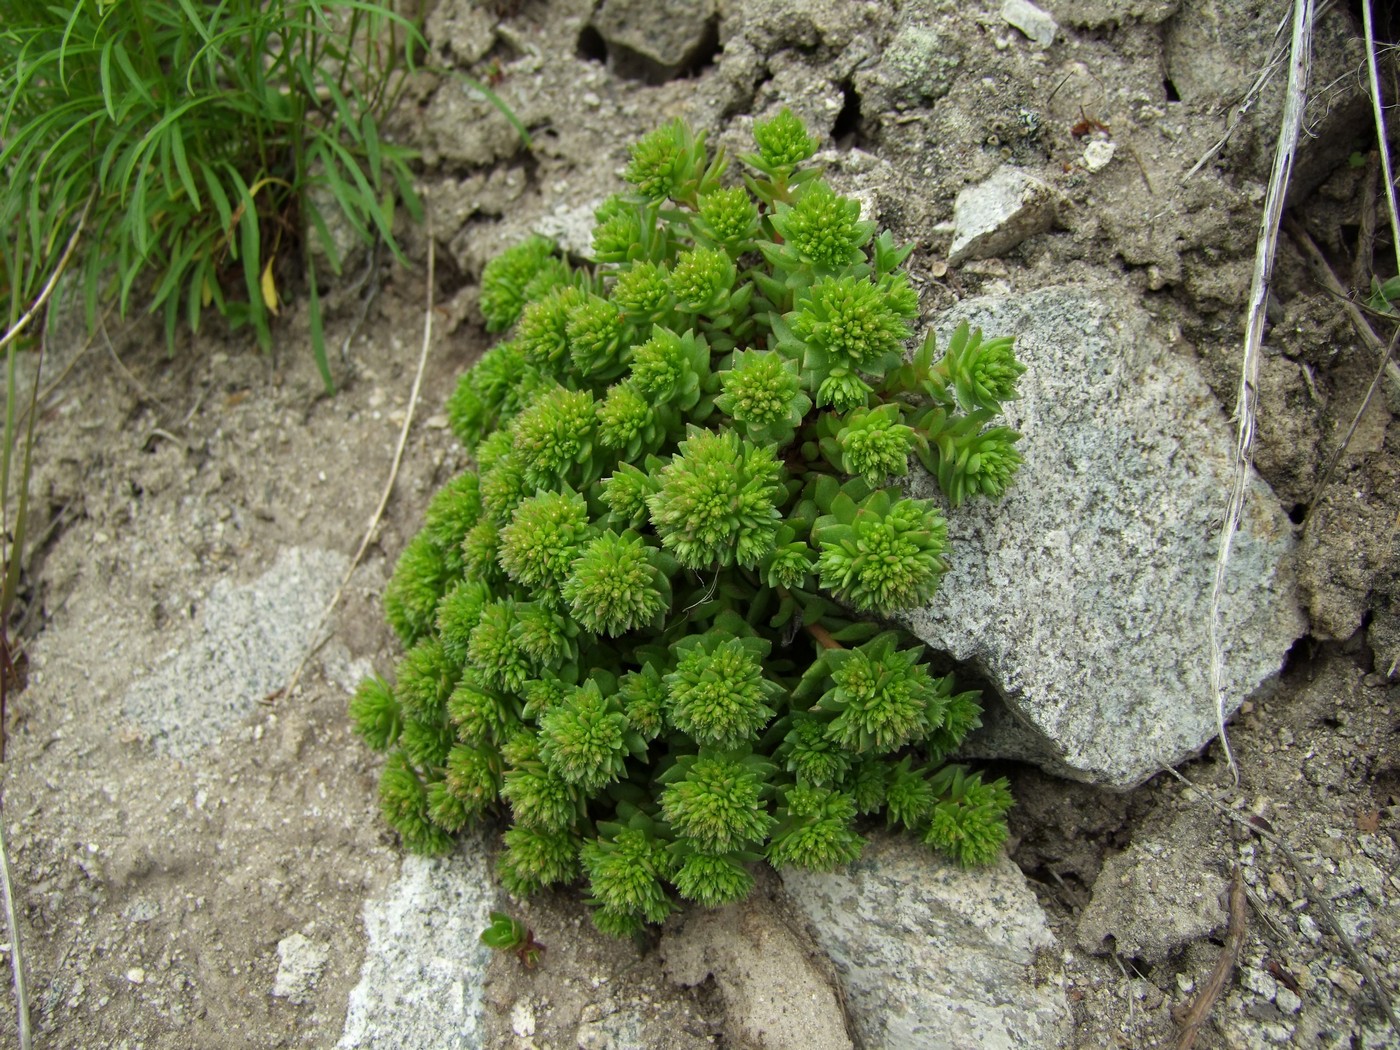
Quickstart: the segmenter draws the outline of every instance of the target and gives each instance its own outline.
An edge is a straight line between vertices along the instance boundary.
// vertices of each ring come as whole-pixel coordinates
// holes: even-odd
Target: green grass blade
[[[342,214],[362,242],[367,242],[371,239],[369,229],[361,219],[366,212],[365,199],[358,189],[345,180],[341,172],[338,159],[334,153],[326,148],[322,140],[314,144],[311,154],[313,160],[318,160],[323,171],[322,180],[339,206]]]
[[[113,48],[116,44],[116,39],[110,39],[103,47],[100,55],[99,66],[99,77],[104,105],[114,123],[118,120],[112,85],[111,66]]]
[[[308,313],[312,346],[317,366],[328,394],[335,394],[335,384],[330,370],[325,343],[322,312],[318,286],[314,264],[308,260],[307,266],[309,299],[308,306]]]
[[[219,219],[221,233],[226,236],[231,235],[233,223],[233,210],[228,197],[213,167],[202,158],[197,158],[197,162]]]
[[[406,162],[408,155],[407,151],[396,151],[391,157],[391,170],[395,181],[399,196],[410,215],[416,222],[421,222],[424,214],[422,203],[413,184],[413,175]]]
[[[337,245],[319,208],[312,204],[308,203],[308,215],[310,223],[318,237],[318,242],[327,256],[333,271],[337,275],[342,272],[343,263]]]
[[[192,26],[206,45],[212,41],[212,34],[209,28],[201,20],[199,12],[190,0],[177,0],[178,5],[188,21],[188,25]],[[193,61],[190,67],[193,68]]]
[[[204,287],[206,280],[210,279],[212,269],[209,253],[209,247],[206,243],[204,252],[191,268],[187,279],[186,294],[186,323],[192,333],[198,332],[204,304]]]
[[[262,329],[266,326],[265,317],[266,313],[261,296],[260,274],[261,264],[261,236],[256,200],[252,192],[244,186],[241,196],[243,208],[238,224],[239,228],[240,255],[249,304],[250,319],[258,330],[262,342]]]
[[[26,539],[29,486],[31,471],[35,406],[31,403],[26,423],[20,476],[16,487],[17,509],[11,520],[7,512],[5,523],[11,538],[3,582],[0,586],[0,610],[7,614],[18,592],[20,569]],[[16,379],[13,359],[18,347],[13,343],[7,348],[8,356],[6,401],[7,407],[5,432],[6,440],[3,498],[6,511],[9,507],[13,443],[17,436],[17,428],[14,424]],[[37,394],[38,374],[35,375],[35,390]]]
[[[146,82],[137,72],[125,47],[119,41],[113,49],[113,54],[120,69],[127,78],[128,83],[133,92],[140,97],[149,97],[149,86]]]
[[[196,210],[202,207],[191,168],[186,153],[184,138],[180,128],[176,125],[170,138],[172,151],[176,168],[180,176],[180,180],[189,196]]]
[[[16,391],[15,358],[17,347],[13,342],[6,350],[7,371],[6,376],[6,406],[4,426],[3,447],[0,451],[0,508],[7,512],[10,505],[9,499],[11,462],[17,420],[16,411]],[[8,532],[9,520],[3,520],[4,532]]]
[[[167,350],[167,354],[173,357],[175,351],[176,333],[180,312],[180,305],[178,296],[169,296],[164,305],[164,324]]]
[[[361,118],[361,140],[364,144],[369,170],[370,178],[376,191],[382,189],[382,161],[379,138],[376,125],[371,112],[366,109]]]
[[[362,213],[372,221],[391,248],[395,248],[395,240],[390,226],[380,209],[374,192],[355,157],[339,142],[328,135],[320,134],[320,139],[339,159],[344,170],[351,178],[359,192]]]

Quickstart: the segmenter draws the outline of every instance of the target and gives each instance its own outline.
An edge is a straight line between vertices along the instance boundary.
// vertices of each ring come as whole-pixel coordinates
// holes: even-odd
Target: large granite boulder
[[[922,640],[981,671],[1006,702],[989,704],[985,729],[969,741],[972,754],[1025,759],[1072,778],[1127,788],[1195,753],[1216,735],[1216,712],[1210,686],[1210,607],[1220,523],[1230,490],[1233,433],[1224,413],[1187,354],[1168,348],[1166,334],[1129,293],[1058,286],[1015,298],[974,300],[961,304],[935,323],[942,337],[964,319],[989,335],[1014,335],[1027,371],[1007,415],[1023,436],[1023,469],[1001,503],[970,502],[949,515],[951,567],[933,601],[898,618]],[[1221,606],[1228,711],[1279,670],[1290,646],[1307,628],[1295,594],[1293,525],[1265,483],[1253,476]],[[915,478],[916,495],[934,494],[932,478]]]

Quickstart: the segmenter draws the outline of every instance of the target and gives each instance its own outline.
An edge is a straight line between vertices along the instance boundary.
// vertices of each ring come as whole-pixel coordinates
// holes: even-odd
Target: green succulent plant
[[[447,849],[460,827],[495,814],[509,821],[497,872],[517,895],[586,878],[597,927],[621,936],[662,920],[684,899],[713,907],[748,895],[756,862],[829,870],[861,855],[863,818],[883,816],[965,865],[990,861],[1006,836],[1007,787],[946,761],[979,721],[978,695],[933,672],[918,641],[869,620],[931,599],[950,558],[945,513],[975,495],[999,497],[1017,468],[1016,434],[995,422],[1023,370],[1010,342],[960,328],[941,357],[931,336],[906,360],[919,303],[900,267],[909,254],[824,181],[810,161],[817,145],[788,111],[758,126],[743,185],[726,185],[727,162],[678,121],[638,144],[625,176],[634,188],[598,209],[594,263],[573,268],[538,238],[505,252],[482,275],[486,325],[506,337],[462,377],[447,406],[450,422],[477,466],[448,483],[432,502],[423,531],[406,547],[384,596],[387,618],[408,649],[393,680],[367,679],[350,708],[368,744],[387,753],[381,808],[411,850]],[[915,456],[933,474],[947,501],[912,499],[895,486]]]

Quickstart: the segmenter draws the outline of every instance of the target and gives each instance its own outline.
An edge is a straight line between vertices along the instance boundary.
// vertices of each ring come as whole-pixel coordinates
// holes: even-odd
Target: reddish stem
[[[819,645],[828,650],[841,650],[846,648],[838,642],[825,627],[819,624],[805,624],[804,628]]]

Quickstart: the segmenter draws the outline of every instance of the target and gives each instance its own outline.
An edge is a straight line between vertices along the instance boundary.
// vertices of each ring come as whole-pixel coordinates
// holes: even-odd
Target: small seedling
[[[547,947],[535,940],[533,931],[518,920],[505,913],[494,911],[490,915],[491,925],[479,935],[481,942],[496,950],[513,952],[526,969],[535,969]]]
[[[1400,277],[1393,277],[1381,282],[1373,277],[1371,294],[1364,304],[1372,310],[1385,315],[1393,315],[1395,311],[1395,304],[1400,301]]]

